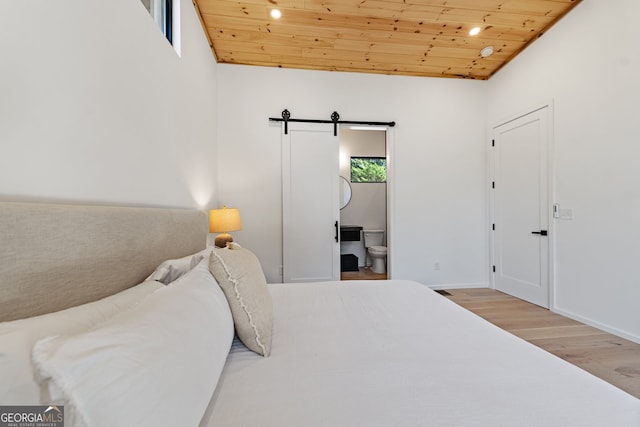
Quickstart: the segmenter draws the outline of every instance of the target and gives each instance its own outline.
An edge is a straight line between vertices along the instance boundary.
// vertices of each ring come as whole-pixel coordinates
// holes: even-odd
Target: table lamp
[[[215,238],[214,243],[216,247],[225,248],[229,242],[233,242],[233,237],[227,232],[240,230],[242,229],[242,225],[238,208],[228,208],[224,205],[222,209],[210,210],[209,214],[210,220],[210,227],[209,231],[212,233],[220,233]]]

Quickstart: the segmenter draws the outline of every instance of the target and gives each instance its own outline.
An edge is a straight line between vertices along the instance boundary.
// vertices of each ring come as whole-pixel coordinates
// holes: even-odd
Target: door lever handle
[[[543,236],[547,236],[548,235],[548,231],[546,230],[542,230],[538,231],[534,231],[530,233],[532,234],[535,234]]]

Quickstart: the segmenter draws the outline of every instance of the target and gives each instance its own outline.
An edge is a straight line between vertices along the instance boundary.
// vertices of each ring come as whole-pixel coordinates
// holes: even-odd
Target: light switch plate
[[[571,209],[560,209],[559,214],[559,218],[563,220],[572,220],[573,218],[573,210]]]

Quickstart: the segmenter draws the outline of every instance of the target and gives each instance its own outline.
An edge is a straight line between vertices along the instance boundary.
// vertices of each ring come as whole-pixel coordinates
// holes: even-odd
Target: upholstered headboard
[[[99,299],[140,283],[164,260],[189,255],[205,248],[208,230],[207,217],[204,212],[193,210],[91,206],[0,202],[0,322],[52,312]]]

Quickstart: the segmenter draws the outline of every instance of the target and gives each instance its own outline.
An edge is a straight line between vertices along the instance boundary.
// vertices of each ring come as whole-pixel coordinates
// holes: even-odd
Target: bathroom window
[[[141,1],[170,43],[173,44],[173,0],[141,0]]]
[[[386,157],[351,157],[350,169],[351,171],[351,183],[386,183]]]

